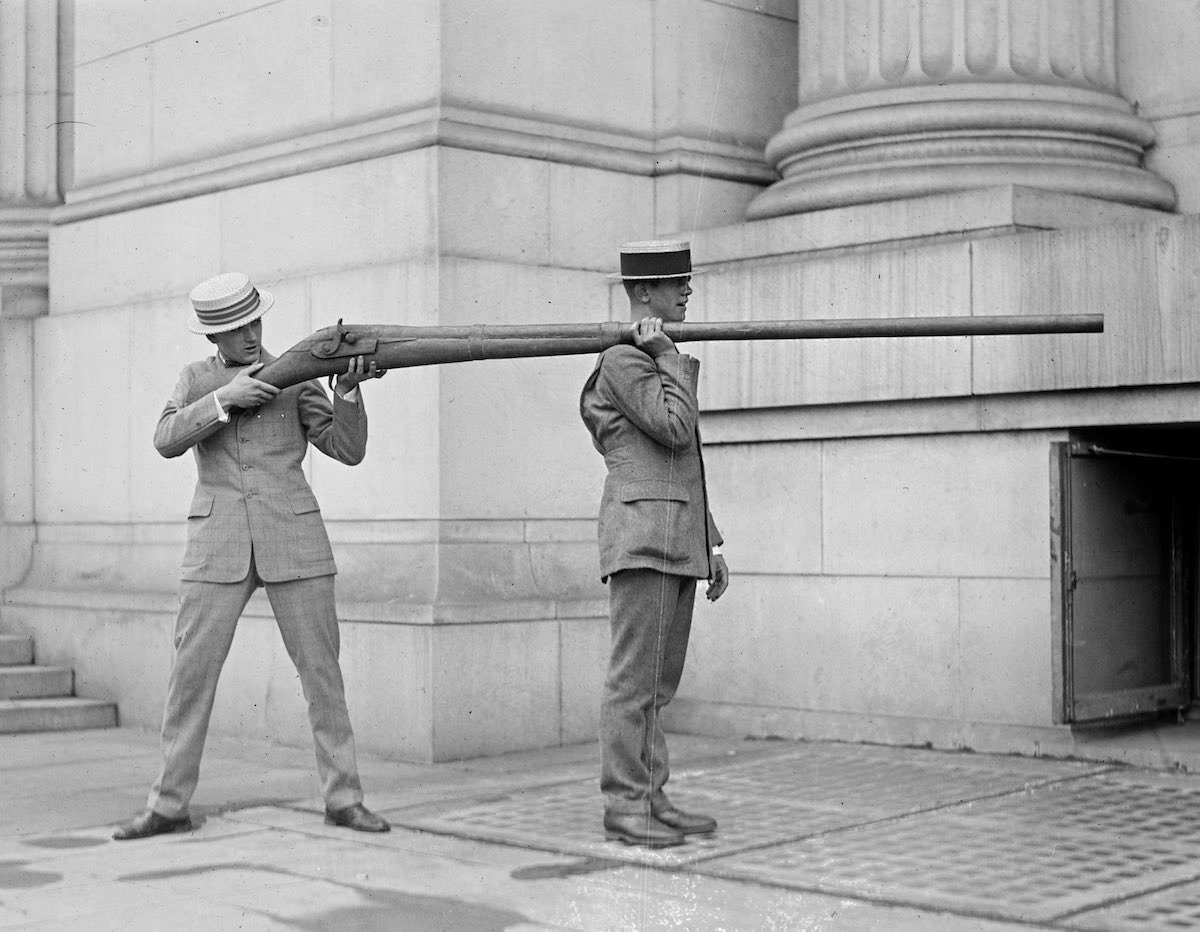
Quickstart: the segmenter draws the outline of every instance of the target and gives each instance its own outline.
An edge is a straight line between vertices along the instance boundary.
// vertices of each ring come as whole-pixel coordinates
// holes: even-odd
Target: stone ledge
[[[690,238],[697,267],[719,269],[722,263],[845,250],[891,243],[910,245],[937,238],[975,236],[988,232],[1009,233],[1024,229],[1045,230],[1154,221],[1173,214],[1083,196],[1063,194],[1023,186],[1003,185],[966,191],[821,210],[697,231]]]
[[[327,522],[339,572],[337,590],[341,601],[383,606],[381,618],[395,619],[391,605],[533,601],[556,602],[594,598],[597,587],[595,520],[563,521],[516,520],[447,522]],[[131,592],[177,592],[185,529],[181,522],[144,525],[94,524],[31,525],[16,542],[24,544],[32,557],[6,568],[0,563],[1,580],[20,590]],[[409,620],[406,609],[399,620]]]
[[[1084,727],[935,720],[856,712],[838,712],[715,703],[678,696],[664,712],[664,725],[670,731],[709,737],[829,741],[923,747],[944,750],[966,750],[984,753],[1075,759],[1171,771],[1200,772],[1200,743],[1196,739],[1196,722],[1182,724],[1147,721],[1142,727],[1132,728],[1126,726]]]
[[[339,619],[344,623],[367,624],[395,624],[419,626],[474,624],[491,624],[608,618],[607,602],[603,600],[519,600],[469,603],[406,603],[395,600],[381,601],[345,600],[338,598]],[[18,586],[3,592],[3,606],[159,614],[174,615],[178,608],[177,592],[91,589],[55,589]],[[252,596],[243,614],[247,617],[272,618],[273,613],[265,593],[260,590]]]
[[[355,124],[328,129],[211,158],[91,184],[68,192],[66,203],[49,214],[52,224],[62,224],[241,187],[355,162],[441,146],[648,176],[679,173],[764,185],[778,177],[763,161],[762,146],[679,136],[661,143],[604,129],[520,117],[449,103],[422,107]]]
[[[706,411],[702,414],[705,446],[772,441],[793,441],[1024,430],[1062,430],[1084,427],[1117,426],[1130,423],[1159,424],[1195,423],[1200,408],[1200,383],[1172,385],[969,397],[799,406],[752,410]]]
[[[798,740],[823,740],[1001,753],[1016,753],[1033,756],[1070,756],[1074,745],[1070,729],[1065,726],[968,722],[871,713],[862,711],[831,711],[710,702],[678,695],[664,713],[664,726],[667,730],[713,737],[727,737]]]

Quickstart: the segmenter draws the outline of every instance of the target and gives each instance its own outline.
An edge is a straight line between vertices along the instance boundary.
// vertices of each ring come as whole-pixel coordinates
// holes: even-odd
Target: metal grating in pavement
[[[1175,841],[1200,828],[1200,786],[1183,782],[1173,776],[1143,773],[1131,774],[1114,771],[1088,780],[1049,787],[1041,792],[1030,794],[1018,809],[1007,812],[1008,816],[1036,826],[1050,820],[1066,829],[1091,832],[1101,823],[1106,834],[1150,840]],[[987,813],[987,808],[980,805],[979,814]]]
[[[1200,884],[1189,883],[1128,900],[1109,908],[1093,911],[1064,923],[1071,928],[1091,932],[1178,932],[1200,928]]]
[[[1200,787],[1157,775],[1108,772],[1013,793],[731,856],[698,867],[702,872],[776,882],[786,886],[1029,921],[1053,920],[1200,876]]]
[[[855,812],[865,817],[875,818],[943,806],[1109,769],[1100,766],[1067,762],[1051,762],[901,748],[881,748],[835,745],[812,745],[760,764],[735,766],[713,771],[688,772],[673,779],[673,786],[690,788],[694,784],[729,800],[748,795],[791,799],[809,806]]]
[[[721,826],[712,837],[694,836],[681,846],[653,851],[603,839],[602,804],[595,778],[459,802],[434,810],[424,807],[388,812],[394,822],[409,828],[590,857],[669,866],[690,864],[766,845],[775,845],[889,817],[1000,792],[1012,792],[1048,779],[1072,777],[1090,772],[1088,765],[1040,761],[1034,766],[1021,759],[949,754],[908,749],[881,749],[847,745],[801,745],[780,753],[682,770],[673,775],[668,789],[679,808],[713,815]]]
[[[394,824],[421,830],[581,856],[660,865],[681,865],[738,851],[755,844],[785,840],[801,834],[815,834],[844,824],[844,817],[776,800],[749,797],[732,801],[708,792],[679,790],[671,799],[683,809],[714,814],[721,826],[712,836],[693,836],[683,846],[654,850],[605,841],[602,825],[603,808],[594,779],[522,791],[499,797],[471,801],[432,813],[426,808],[396,812],[389,809],[388,816]]]

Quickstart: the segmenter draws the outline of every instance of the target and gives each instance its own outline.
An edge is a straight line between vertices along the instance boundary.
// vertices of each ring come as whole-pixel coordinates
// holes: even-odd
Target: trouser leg
[[[685,662],[693,613],[696,582],[694,578],[671,576],[670,580],[678,585],[673,612],[667,621],[667,635],[665,639],[661,670],[657,683],[654,705],[648,730],[649,743],[645,753],[650,779],[650,797],[652,810],[664,808],[669,804],[662,789],[669,776],[669,755],[666,739],[661,727],[661,711],[673,699],[681,680]]]
[[[694,596],[695,580],[646,570],[625,570],[612,575],[609,579],[612,644],[601,709],[601,785],[607,811],[617,813],[641,813],[649,810],[652,801],[660,798],[669,773],[666,745],[658,715],[676,691],[683,668],[692,613],[690,596]]]
[[[344,685],[339,663],[340,641],[334,597],[334,576],[329,576],[267,584],[266,588],[284,643],[299,675],[307,704],[323,798],[329,809],[340,809],[362,801],[362,791],[356,761],[355,742],[344,694]]]
[[[149,794],[147,807],[167,817],[176,818],[185,815],[198,781],[201,759],[220,673],[230,648],[238,620],[256,585],[256,574],[252,568],[245,580],[233,584],[187,581],[182,582],[174,639],[175,655],[168,685],[161,732],[163,767]]]

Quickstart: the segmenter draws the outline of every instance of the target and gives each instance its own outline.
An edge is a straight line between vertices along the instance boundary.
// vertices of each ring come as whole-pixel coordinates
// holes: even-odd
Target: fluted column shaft
[[[1020,184],[1151,207],[1170,208],[1175,200],[1171,185],[1141,167],[1144,151],[1154,140],[1153,128],[1119,94],[1116,87],[1114,0],[799,0],[799,104],[765,152],[783,178],[753,201],[748,214],[754,218],[1000,184]]]

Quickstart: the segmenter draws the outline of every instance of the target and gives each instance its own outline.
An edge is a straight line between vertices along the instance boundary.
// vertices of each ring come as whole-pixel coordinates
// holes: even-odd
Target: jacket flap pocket
[[[687,490],[678,484],[660,479],[642,479],[625,482],[621,487],[620,496],[621,502],[629,502],[648,499],[653,500],[666,500],[682,502],[689,502],[689,496]]]
[[[319,505],[315,496],[310,489],[298,489],[288,492],[288,498],[294,514],[302,514],[317,511],[319,511]]]
[[[214,496],[212,493],[200,491],[195,494],[189,507],[188,513],[188,517],[205,517],[210,515],[212,511],[214,500]]]

